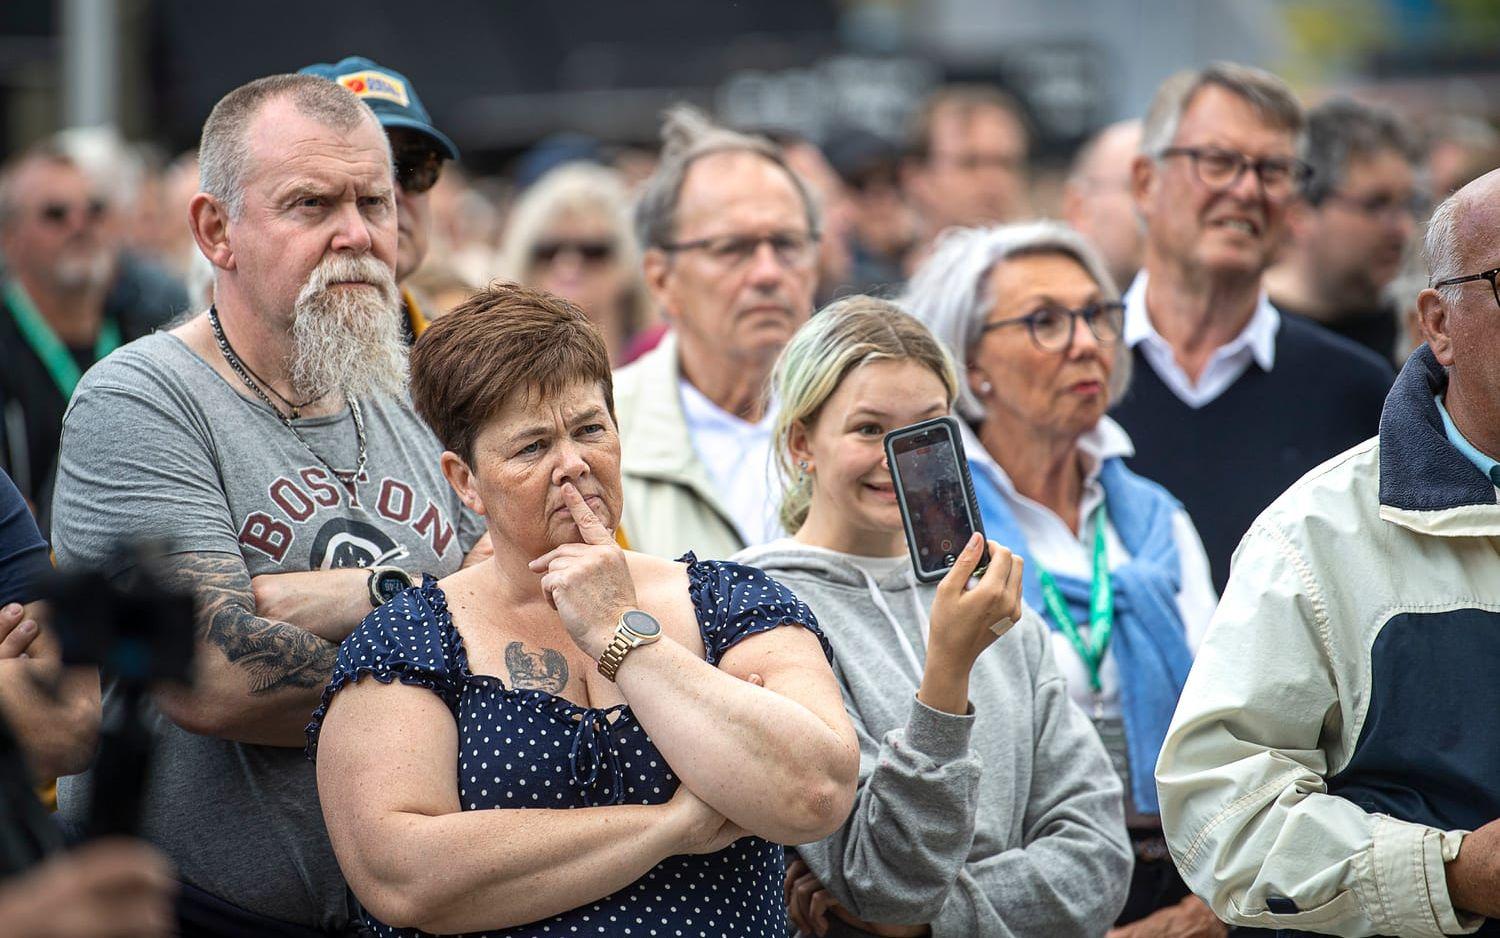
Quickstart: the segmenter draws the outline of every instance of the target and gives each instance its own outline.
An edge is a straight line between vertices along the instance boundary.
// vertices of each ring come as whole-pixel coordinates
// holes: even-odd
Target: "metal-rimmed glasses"
[[[1487,281],[1491,287],[1498,307],[1500,304],[1500,285],[1497,285],[1497,278],[1500,278],[1500,268],[1495,268],[1480,273],[1445,279],[1431,284],[1434,289],[1446,286],[1455,285],[1482,280]]]
[[[1008,326],[1025,325],[1034,343],[1044,351],[1055,353],[1067,350],[1073,344],[1077,320],[1082,319],[1098,343],[1107,347],[1119,341],[1123,332],[1124,304],[1118,301],[1099,301],[1077,309],[1069,309],[1054,305],[1046,305],[1026,315],[987,323],[980,329],[980,335]]]
[[[727,235],[659,245],[659,249],[672,253],[688,251],[702,251],[712,261],[726,268],[737,268],[749,263],[763,244],[769,244],[778,263],[785,269],[796,269],[809,266],[814,259],[819,238],[817,233],[785,231],[762,235]]]
[[[1311,166],[1294,157],[1273,157],[1253,158],[1241,152],[1214,147],[1170,147],[1160,152],[1161,157],[1183,156],[1190,159],[1197,176],[1206,186],[1217,191],[1226,190],[1235,185],[1248,169],[1254,172],[1265,195],[1274,198],[1283,198],[1291,195],[1307,183],[1313,172]]]

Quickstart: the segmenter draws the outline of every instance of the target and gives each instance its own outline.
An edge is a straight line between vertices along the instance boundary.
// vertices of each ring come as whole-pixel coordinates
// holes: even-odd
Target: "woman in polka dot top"
[[[858,745],[830,668],[827,645],[807,607],[775,580],[750,568],[686,557],[674,562],[621,550],[613,538],[622,500],[608,354],[586,315],[565,301],[511,284],[481,291],[428,329],[412,351],[412,400],[444,444],[443,471],[467,505],[486,517],[495,555],[440,581],[429,578],[375,610],[346,641],[308,733],[327,828],[342,870],[375,934],[785,936],[787,924],[781,891],[783,844],[813,841],[837,829],[849,812],[858,768]]]

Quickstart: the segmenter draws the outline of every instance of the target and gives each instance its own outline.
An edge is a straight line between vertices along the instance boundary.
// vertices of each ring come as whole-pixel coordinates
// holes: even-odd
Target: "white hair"
[[[1462,251],[1457,230],[1463,207],[1461,190],[1445,198],[1431,214],[1424,237],[1423,252],[1428,271],[1428,283],[1432,284],[1445,279],[1463,275],[1460,269]],[[1455,301],[1462,285],[1449,285],[1436,289],[1449,302]]]
[[[1074,259],[1098,285],[1104,299],[1113,300],[1119,297],[1118,289],[1097,251],[1076,231],[1056,221],[1045,220],[983,228],[953,228],[941,234],[931,255],[910,280],[900,302],[909,313],[925,324],[964,371],[994,301],[988,290],[988,276],[998,263],[1020,255],[1055,254]],[[1111,402],[1119,400],[1129,382],[1131,356],[1123,341],[1116,342],[1116,348],[1109,389]],[[956,407],[960,414],[971,421],[983,420],[985,409],[964,380],[960,380]]]

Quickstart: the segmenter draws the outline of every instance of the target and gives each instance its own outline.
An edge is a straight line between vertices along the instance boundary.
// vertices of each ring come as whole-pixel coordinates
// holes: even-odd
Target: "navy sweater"
[[[1164,486],[1183,503],[1202,537],[1218,592],[1223,592],[1233,551],[1258,514],[1308,470],[1377,432],[1382,406],[1394,377],[1392,369],[1371,351],[1299,317],[1283,316],[1276,336],[1274,366],[1268,373],[1253,362],[1229,390],[1197,410],[1186,405],[1166,386],[1136,346],[1131,387],[1112,413],[1133,439],[1137,455],[1127,462],[1133,471]]]

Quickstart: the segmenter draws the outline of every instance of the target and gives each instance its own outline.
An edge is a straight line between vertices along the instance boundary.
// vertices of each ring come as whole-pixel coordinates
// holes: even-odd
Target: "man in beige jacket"
[[[620,425],[625,503],[622,524],[632,548],[673,557],[692,549],[701,557],[722,557],[781,536],[776,510],[780,487],[773,474],[770,443],[774,404],[765,400],[766,379],[779,352],[811,313],[819,236],[817,209],[807,189],[770,142],[715,126],[698,111],[682,106],[669,111],[663,129],[663,150],[658,169],[646,183],[635,215],[647,283],[672,330],[656,349],[615,375],[615,404]]]

